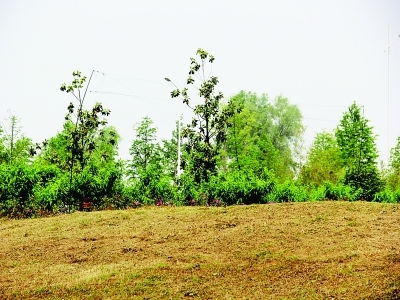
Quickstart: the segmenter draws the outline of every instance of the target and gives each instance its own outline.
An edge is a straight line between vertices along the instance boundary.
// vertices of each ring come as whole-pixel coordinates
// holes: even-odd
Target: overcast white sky
[[[400,34],[400,0],[381,0],[245,1],[178,1],[76,1],[38,0],[32,1],[0,0],[0,124],[7,126],[4,120],[11,112],[21,119],[22,131],[35,142],[40,142],[61,130],[67,106],[74,97],[59,91],[60,83],[71,83],[73,70],[80,70],[89,77],[93,69],[102,73],[94,73],[85,102],[87,109],[98,100],[111,109],[110,124],[116,127],[123,139],[120,145],[120,156],[129,158],[129,148],[134,137],[133,125],[146,115],[152,118],[159,129],[159,138],[169,138],[175,121],[182,112],[188,121],[192,115],[175,99],[170,99],[169,93],[173,88],[162,79],[168,77],[181,87],[185,82],[190,61],[199,46],[216,56],[212,73],[220,78],[219,89],[227,98],[242,90],[268,94],[271,99],[281,94],[301,109],[306,127],[305,139],[307,144],[311,143],[316,133],[335,128],[348,106],[354,101],[365,107],[365,115],[374,129],[381,158],[386,161],[388,156],[388,55],[384,51],[388,44]],[[390,147],[394,147],[396,138],[400,135],[400,38],[390,46]]]

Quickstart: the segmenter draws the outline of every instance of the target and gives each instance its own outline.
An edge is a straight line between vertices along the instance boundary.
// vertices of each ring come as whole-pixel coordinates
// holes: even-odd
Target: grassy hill
[[[0,219],[0,299],[361,299],[400,299],[400,205],[357,202],[319,202],[315,203],[294,203],[227,207],[223,208],[187,207],[152,207],[123,211],[105,211],[64,215],[49,218],[16,220]]]

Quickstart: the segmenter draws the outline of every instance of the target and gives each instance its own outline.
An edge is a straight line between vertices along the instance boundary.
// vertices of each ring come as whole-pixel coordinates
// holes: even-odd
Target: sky
[[[151,117],[157,127],[159,139],[169,139],[176,121],[182,113],[186,122],[192,118],[191,112],[177,99],[170,99],[170,91],[175,88],[163,79],[168,76],[178,87],[183,87],[189,70],[190,58],[194,57],[198,48],[203,48],[216,57],[211,73],[221,80],[217,88],[228,98],[242,90],[268,94],[270,101],[281,94],[301,109],[306,129],[304,136],[305,146],[310,146],[317,132],[331,131],[337,126],[345,111],[354,101],[364,108],[365,116],[374,128],[380,159],[387,163],[389,148],[394,147],[400,134],[400,37],[391,44],[389,53],[384,51],[390,42],[400,35],[400,0],[300,0],[194,1],[189,0],[151,1],[27,0],[0,0],[0,124],[7,130],[9,115],[16,115],[20,120],[21,132],[35,142],[41,142],[61,131],[68,104],[75,101],[73,96],[59,90],[61,84],[72,82],[72,71],[79,70],[88,77],[92,76],[85,99],[84,106],[89,109],[98,101],[111,110],[109,124],[115,126],[122,138],[119,148],[120,158],[129,159],[129,148],[135,136],[134,126],[145,116]]]

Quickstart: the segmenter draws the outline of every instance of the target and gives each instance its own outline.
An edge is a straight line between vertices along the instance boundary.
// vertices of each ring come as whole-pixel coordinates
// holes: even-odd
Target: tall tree
[[[360,192],[360,196],[366,200],[372,200],[375,194],[380,191],[382,187],[382,183],[376,161],[378,156],[375,143],[375,136],[372,131],[372,127],[368,125],[368,120],[361,114],[361,107],[354,102],[344,114],[335,132],[336,138],[340,151],[340,156],[342,165],[345,169],[345,184],[349,185]]]
[[[279,96],[274,101],[270,102],[266,94],[258,95],[255,93],[242,91],[230,98],[233,104],[243,106],[242,111],[233,118],[233,126],[229,127],[227,146],[228,155],[231,160],[231,167],[238,168],[250,168],[259,173],[264,168],[271,170],[282,180],[293,177],[297,166],[295,158],[295,151],[303,133],[302,116],[300,111],[296,106],[289,103],[288,99]]]
[[[132,162],[129,164],[130,174],[132,178],[136,178],[144,182],[144,184],[148,184],[154,174],[149,173],[162,173],[161,166],[161,150],[159,145],[157,142],[157,128],[153,126],[153,121],[148,117],[144,117],[140,123],[135,126],[136,138],[134,139],[130,148],[130,153],[132,156]]]
[[[203,102],[193,107],[190,106],[191,99],[189,95],[187,87],[180,89],[174,84],[176,89],[171,92],[171,98],[182,97],[183,103],[193,110],[194,116],[191,123],[183,130],[182,137],[186,139],[186,150],[189,160],[182,160],[182,167],[193,174],[196,182],[208,181],[211,175],[217,173],[217,158],[220,152],[222,146],[226,139],[227,133],[227,129],[231,124],[231,119],[237,110],[229,101],[222,109],[221,105],[224,97],[221,92],[216,93],[215,88],[219,82],[218,77],[212,76],[210,71],[206,70],[207,63],[212,64],[215,60],[214,56],[204,50],[199,48],[196,53],[199,59],[191,58],[189,73],[186,83],[189,87],[195,88]],[[196,81],[195,76],[201,85],[196,85]],[[167,77],[166,81],[171,81]]]
[[[82,75],[80,71],[74,71],[72,74],[74,79],[70,85],[62,84],[60,90],[64,92],[71,93],[78,102],[78,108],[76,109],[74,104],[71,102],[68,107],[68,112],[65,118],[67,126],[64,128],[68,130],[66,144],[67,149],[70,154],[68,162],[70,170],[70,194],[72,195],[73,174],[82,172],[88,163],[96,148],[96,139],[104,137],[104,128],[107,123],[106,116],[110,115],[110,110],[104,108],[101,103],[96,103],[91,110],[83,110],[83,105],[88,85],[86,88],[85,93],[82,92],[83,86],[85,84],[87,77]],[[115,143],[115,139],[111,138],[107,141],[111,144]]]
[[[327,132],[322,132],[317,134],[312,144],[308,153],[306,163],[302,167],[300,173],[300,178],[303,183],[320,185],[326,181],[330,181],[337,184],[342,178],[344,174],[340,158],[340,151],[336,141],[335,134]]]

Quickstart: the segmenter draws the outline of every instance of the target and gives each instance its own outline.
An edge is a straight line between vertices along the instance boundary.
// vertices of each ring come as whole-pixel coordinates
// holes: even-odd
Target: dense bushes
[[[172,181],[169,176],[160,176],[155,180],[150,180],[147,185],[139,180],[123,180],[123,174],[121,168],[117,165],[111,165],[106,168],[97,169],[88,167],[75,177],[72,183],[72,202],[70,202],[69,181],[69,174],[61,171],[53,165],[18,164],[14,165],[0,164],[0,215],[14,217],[28,217],[59,213],[67,210],[66,203],[69,210],[79,209],[84,196],[91,200],[95,209],[122,209],[144,205],[212,205],[259,204],[268,203],[333,200],[342,200],[353,201],[362,199],[361,192],[341,183],[335,184],[328,181],[319,186],[305,186],[294,180],[278,183],[269,172],[264,171],[261,176],[257,176],[250,172],[233,171],[212,176],[209,181],[198,184],[188,174],[183,174],[178,182]],[[373,201],[379,202],[400,203],[400,188],[395,191],[386,188],[380,192],[375,194]]]
[[[268,195],[275,190],[276,186],[275,182],[266,171],[261,178],[257,177],[253,173],[235,171],[234,172],[226,173],[212,177],[208,183],[203,184],[202,189],[209,203],[216,198],[228,205],[235,204],[244,204],[265,203]]]

